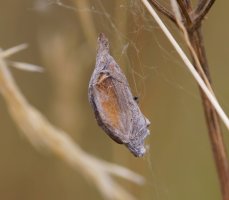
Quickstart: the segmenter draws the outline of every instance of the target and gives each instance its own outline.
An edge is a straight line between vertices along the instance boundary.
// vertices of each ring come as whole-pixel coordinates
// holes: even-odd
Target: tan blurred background
[[[139,186],[120,180],[124,187],[128,189],[137,199],[178,200],[220,200],[220,195],[217,177],[210,147],[198,91],[194,80],[187,71],[171,46],[158,27],[143,7],[139,1],[130,0],[126,1],[122,0],[109,1],[105,0],[75,0],[70,1],[46,0],[0,0],[0,47],[6,49],[22,43],[29,43],[29,48],[13,57],[14,60],[36,64],[45,67],[45,72],[41,74],[22,71],[11,69],[18,85],[30,103],[40,110],[52,123],[68,132],[73,139],[87,152],[99,158],[125,166],[144,176],[146,180],[145,185]],[[9,115],[4,100],[0,97],[0,128],[1,132],[0,149],[0,200],[49,200],[102,199],[101,195],[93,185],[88,183],[81,175],[50,153],[37,151],[22,135]],[[87,89],[89,80],[95,64],[96,48],[96,39],[99,32],[104,32],[110,39],[112,54],[123,69],[130,82],[134,94],[140,97],[140,106],[143,112],[151,121],[150,134],[146,142],[149,148],[148,152],[144,158],[134,158],[124,146],[115,143],[98,127],[87,99]],[[225,111],[229,114],[229,56],[229,29],[228,24],[229,14],[228,10],[229,2],[225,1],[217,1],[207,18],[204,25],[204,32],[206,48],[216,93]],[[181,43],[185,44],[176,32],[176,28],[166,21]],[[229,146],[229,133],[224,129],[225,143]]]

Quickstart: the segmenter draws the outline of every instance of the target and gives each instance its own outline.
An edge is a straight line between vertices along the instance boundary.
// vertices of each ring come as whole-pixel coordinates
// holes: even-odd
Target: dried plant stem
[[[183,31],[185,40],[190,50],[194,65],[198,73],[203,79],[206,85],[211,92],[214,97],[214,94],[211,88],[211,79],[207,59],[204,46],[203,39],[201,32],[201,23],[207,13],[215,1],[216,0],[200,0],[198,4],[196,9],[193,11],[191,7],[191,2],[188,0],[184,1],[180,0],[170,0],[174,11],[173,15],[176,20],[176,25]],[[223,200],[229,200],[229,170],[228,159],[220,128],[220,125],[217,112],[225,124],[228,129],[228,119],[225,113],[220,114],[221,110],[216,107],[215,106],[202,86],[199,83],[201,96],[205,113],[206,122],[208,127],[208,131],[218,173]],[[152,13],[157,14],[154,11],[150,13],[153,15]],[[159,27],[163,29],[163,25]],[[167,36],[166,31],[162,30],[166,33]]]
[[[189,38],[189,34],[187,30],[182,22],[182,17],[177,3],[176,0],[171,0],[172,9],[174,10],[175,15],[177,22],[178,27],[181,29],[184,35],[185,42],[186,42],[189,49],[196,64],[195,63],[195,68],[196,68],[201,77],[204,81],[210,91],[211,91],[213,95],[214,93],[212,89],[211,85],[206,74],[205,73],[199,60],[199,58],[194,48],[193,47]],[[187,16],[189,22],[192,23],[192,21],[189,16],[188,18]],[[187,24],[187,26],[191,26],[191,24]],[[189,15],[188,14],[187,12],[185,16]],[[182,6],[183,8],[183,3]],[[183,12],[185,12],[184,10]]]
[[[215,110],[211,105],[208,99],[204,93],[200,89],[206,119],[208,130],[214,157],[221,185],[222,194],[224,200],[229,200],[229,171],[228,158],[223,140],[223,135],[222,137],[218,116]],[[198,56],[200,60],[200,62],[210,81],[210,75],[204,47],[203,44],[202,35],[200,29],[197,29],[194,34],[190,34],[190,37],[191,43],[197,53]],[[194,62],[196,66],[196,62],[194,61]]]
[[[175,17],[172,12],[168,10],[168,9],[158,2],[158,0],[150,0],[149,3],[153,5],[157,10],[166,16],[175,23],[176,23],[176,21]]]
[[[76,144],[73,141],[65,132],[55,127],[51,124],[48,121],[39,111],[29,104],[18,88],[4,60],[1,55],[5,55],[4,52],[0,52],[0,89],[1,93],[5,99],[10,113],[14,121],[31,143],[37,146],[45,147],[67,163],[68,164],[75,169],[79,171],[95,185],[106,199],[114,199],[133,200],[135,198],[114,181],[112,175],[118,176],[138,184],[142,184],[144,180],[142,177],[131,171],[125,168],[96,158],[86,153]],[[17,47],[10,52],[18,52]]]
[[[215,97],[208,88],[201,77],[195,69],[195,68],[189,60],[187,56],[186,56],[184,52],[171,34],[167,28],[159,17],[155,11],[148,2],[147,0],[142,0],[143,4],[145,5],[148,10],[165,34],[182,59],[192,74],[195,79],[206,95],[209,100],[216,110],[218,114],[224,123],[228,130],[229,130],[229,120],[227,116],[219,104],[216,98]]]
[[[187,1],[186,3],[182,0],[178,0],[176,1],[171,1],[172,5],[173,3],[174,2],[180,5],[179,6],[179,7],[177,5],[178,10],[179,11],[175,13],[176,21],[179,22],[180,25],[182,22],[183,21],[178,21],[177,18],[177,14],[180,13],[179,8],[180,8],[181,11],[183,16],[184,16],[185,19],[188,27],[189,26],[192,24],[192,20],[188,13],[186,5],[187,5]]]
[[[203,104],[206,121],[208,127],[208,131],[214,156],[217,169],[221,185],[222,195],[224,200],[229,200],[229,169],[228,160],[222,134],[221,135],[220,124],[217,113],[213,107],[210,103],[208,99],[201,89],[199,88]],[[211,79],[207,59],[203,42],[203,39],[201,31],[201,25],[193,29],[190,29],[189,33],[182,23],[182,21],[179,17],[179,9],[176,3],[176,0],[171,0],[172,6],[178,23],[180,27],[184,34],[186,42],[189,47],[194,64],[198,72],[204,79],[207,85],[211,90]],[[193,26],[191,19],[191,24],[186,26]],[[186,14],[189,15],[189,13]]]
[[[200,25],[203,19],[211,8],[215,1],[216,0],[200,0],[196,10],[194,12],[194,19],[195,23],[194,25],[195,27]]]

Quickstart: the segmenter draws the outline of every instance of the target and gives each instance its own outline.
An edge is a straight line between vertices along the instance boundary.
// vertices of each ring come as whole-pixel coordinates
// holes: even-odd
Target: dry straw
[[[156,12],[147,0],[142,0],[142,2],[158,24],[175,49],[178,53],[188,68],[199,85],[211,103],[213,105],[219,116],[222,120],[229,131],[229,120],[227,116],[219,104],[216,98],[212,92],[207,86],[190,61],[184,52],[174,38],[170,32],[160,18]]]
[[[8,68],[5,58],[27,47],[25,45],[21,45],[5,51],[0,51],[0,90],[6,102],[10,113],[13,119],[22,132],[34,146],[44,147],[52,152],[61,159],[63,160],[73,168],[77,170],[81,173],[91,182],[95,185],[106,199],[116,199],[131,200],[135,198],[124,189],[113,179],[112,175],[126,179],[137,184],[142,184],[144,181],[143,177],[123,167],[96,158],[86,153],[69,137],[67,133],[52,125],[39,111],[29,104],[17,86]],[[28,68],[29,64],[25,66]]]

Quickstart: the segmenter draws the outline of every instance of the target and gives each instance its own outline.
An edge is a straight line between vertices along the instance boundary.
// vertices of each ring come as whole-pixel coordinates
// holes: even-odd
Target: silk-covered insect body
[[[146,151],[144,145],[144,140],[149,133],[148,127],[150,123],[148,119],[142,114],[135,99],[132,94],[125,76],[118,65],[113,58],[109,53],[109,44],[108,40],[102,32],[98,38],[98,44],[96,62],[95,68],[93,73],[89,85],[89,101],[93,108],[98,125],[115,141],[120,144],[125,144],[130,151],[137,157],[143,156]]]

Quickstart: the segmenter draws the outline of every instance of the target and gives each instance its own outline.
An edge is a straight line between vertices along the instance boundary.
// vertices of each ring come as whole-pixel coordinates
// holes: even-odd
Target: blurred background
[[[30,48],[13,56],[12,60],[36,64],[45,68],[45,73],[32,73],[15,69],[11,69],[19,87],[30,103],[43,113],[53,124],[68,132],[71,137],[87,152],[99,158],[125,166],[145,177],[146,183],[142,186],[138,186],[119,179],[120,183],[138,199],[189,200],[217,200],[221,199],[217,176],[210,146],[197,85],[157,25],[139,1],[130,0],[126,1],[122,0],[109,1],[103,0],[7,0],[0,3],[0,47],[6,49],[22,43],[28,43]],[[10,117],[4,100],[0,97],[0,128],[1,132],[0,149],[0,199],[11,200],[44,200],[103,199],[94,185],[90,184],[77,172],[48,152],[39,152],[23,137],[20,131]],[[134,95],[139,97],[141,110],[151,122],[150,130],[151,134],[146,140],[148,151],[144,158],[135,158],[123,145],[119,145],[112,141],[98,126],[87,98],[88,83],[95,64],[97,35],[103,31],[110,40],[111,51],[113,56],[120,65],[128,78]],[[228,8],[229,2],[217,1],[205,20],[203,33],[216,94],[226,113],[229,113],[229,92],[228,87],[229,61],[228,57],[229,47],[229,29],[227,25],[229,16]],[[174,26],[167,19],[163,18],[177,38],[185,49],[185,44]],[[223,126],[225,144],[229,147],[229,134]]]

